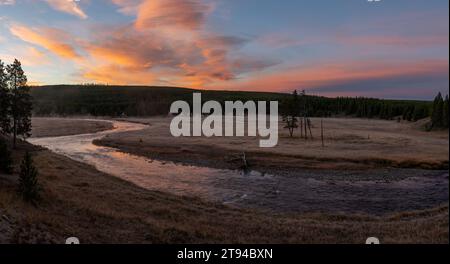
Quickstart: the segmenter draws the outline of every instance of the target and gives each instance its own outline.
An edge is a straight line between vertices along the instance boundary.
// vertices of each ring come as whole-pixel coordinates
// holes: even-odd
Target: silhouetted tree
[[[38,172],[36,168],[33,164],[33,161],[30,153],[26,152],[20,167],[19,183],[18,192],[22,197],[24,201],[34,203],[40,198],[39,191],[39,187],[37,178],[38,176]]]
[[[449,128],[449,97],[447,94],[446,97],[444,101],[443,108],[443,127],[445,128]]]
[[[439,128],[443,127],[443,121],[444,107],[444,103],[443,98],[440,92],[439,92],[437,96],[435,98],[433,104],[431,118],[431,129],[435,128]]]
[[[10,174],[12,173],[12,163],[11,152],[10,152],[6,143],[6,142],[3,137],[0,136],[0,171],[5,173]]]
[[[287,116],[283,118],[286,123],[286,126],[283,128],[287,128],[289,131],[290,137],[293,137],[293,133],[295,128],[298,128],[298,121],[297,117],[291,116]]]
[[[10,114],[10,99],[7,80],[8,82],[7,74],[6,74],[4,65],[2,61],[0,59],[0,134],[6,134],[10,133],[11,124],[10,119],[9,112]]]
[[[293,136],[294,129],[298,127],[298,121],[297,117],[299,112],[299,105],[298,94],[296,90],[295,90],[292,95],[291,99],[287,100],[285,104],[286,110],[285,109],[285,114],[283,115],[283,119],[286,123],[285,127],[283,128],[287,128],[289,131],[290,137],[294,137]]]
[[[6,71],[8,75],[8,84],[10,92],[10,103],[12,124],[13,144],[14,149],[16,145],[17,136],[20,135],[24,137],[30,136],[31,128],[32,103],[32,99],[27,84],[27,77],[26,77],[19,61],[15,60],[13,64],[7,66]]]

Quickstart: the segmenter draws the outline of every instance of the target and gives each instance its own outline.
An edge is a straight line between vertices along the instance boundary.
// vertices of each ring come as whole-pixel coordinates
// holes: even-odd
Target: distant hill
[[[56,115],[60,116],[81,115],[104,116],[120,116],[124,114],[128,116],[142,116],[165,115],[169,112],[170,105],[177,100],[184,100],[191,103],[193,92],[202,92],[202,101],[215,100],[220,102],[229,101],[246,101],[251,100],[260,101],[280,101],[280,112],[283,112],[288,101],[292,98],[291,94],[260,92],[220,91],[197,90],[177,87],[122,86],[86,85],[53,85],[31,87],[31,93],[34,99],[34,114],[38,116],[45,116]],[[422,101],[385,100],[369,98],[330,98],[314,96],[306,96],[299,99],[299,107],[307,106],[307,112],[309,116],[347,115],[361,117],[392,119],[398,115],[410,120],[417,120],[428,116],[431,103]]]
[[[32,87],[31,92],[34,99],[34,111],[36,115],[82,115],[107,116],[117,116],[123,113],[129,116],[146,116],[168,114],[171,103],[177,100],[184,100],[191,103],[193,92],[202,92],[202,101],[211,100],[216,100],[220,102],[228,100],[282,100],[288,98],[289,94],[248,92],[214,91],[195,90],[186,88],[172,87],[125,86],[76,85],[56,85],[54,86],[44,86]]]

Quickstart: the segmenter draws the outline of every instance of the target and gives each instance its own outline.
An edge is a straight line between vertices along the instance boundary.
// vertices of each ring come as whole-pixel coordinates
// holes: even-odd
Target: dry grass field
[[[92,120],[85,120],[82,122],[73,121],[76,119],[70,118],[47,118],[37,117],[32,119],[32,137],[41,137],[64,136],[80,134],[99,132],[99,131],[108,130],[113,128],[112,124],[107,122],[100,122]]]
[[[259,148],[259,137],[185,137],[175,138],[171,136],[169,127],[171,119],[166,117],[144,119],[125,119],[127,120],[149,124],[148,128],[143,130],[112,135],[96,142],[97,144],[115,147],[127,152],[158,159],[178,161],[215,167],[235,169],[238,165],[231,162],[244,151],[254,167],[261,170],[307,168],[330,169],[364,169],[383,166],[432,169],[448,169],[449,151],[448,131],[428,132],[422,130],[417,123],[399,123],[394,121],[341,118],[328,118],[323,120],[324,126],[324,137],[325,147],[323,147],[320,138],[320,119],[312,118],[312,127],[313,140],[305,140],[300,138],[300,132],[296,130],[293,138],[290,138],[287,129],[283,129],[284,125],[280,120],[279,128],[280,136],[278,145],[274,148]]]

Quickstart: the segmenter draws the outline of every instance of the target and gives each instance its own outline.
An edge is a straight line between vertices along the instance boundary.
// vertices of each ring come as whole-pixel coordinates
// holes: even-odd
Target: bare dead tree
[[[310,134],[310,138],[313,139],[313,137],[311,129],[311,122],[309,118],[307,118],[308,129],[309,129]]]
[[[325,147],[324,142],[324,136],[323,123],[323,119],[321,119],[321,137],[322,147]]]
[[[308,138],[314,139],[311,128],[312,124],[311,120],[308,116],[308,109],[306,93],[303,89],[300,94],[302,101],[301,99],[301,104],[299,114],[300,139],[301,138],[308,140]],[[308,134],[308,130],[309,132],[309,137]]]
[[[301,138],[303,138],[303,118],[300,118],[300,130]]]

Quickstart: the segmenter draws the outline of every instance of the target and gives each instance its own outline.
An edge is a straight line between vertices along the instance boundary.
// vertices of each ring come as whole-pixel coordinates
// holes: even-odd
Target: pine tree
[[[391,104],[388,104],[387,106],[386,115],[386,119],[391,120],[392,120],[393,116],[394,116],[393,113],[393,109]]]
[[[447,94],[443,105],[443,127],[445,128],[449,128],[449,97]]]
[[[0,134],[6,134],[10,133],[11,123],[9,115],[10,105],[10,99],[7,81],[8,79],[5,70],[3,62],[0,60]]]
[[[31,96],[29,93],[29,87],[27,87],[27,77],[26,77],[19,61],[15,60],[13,64],[7,66],[6,71],[8,75],[8,82],[11,95],[11,106],[10,104],[11,111],[12,125],[13,143],[14,149],[16,146],[17,136],[20,135],[24,137],[30,136],[31,128],[31,122],[32,100]]]
[[[420,119],[420,114],[421,116],[420,111],[422,110],[418,107],[414,107],[411,115],[411,121],[418,121],[416,120]]]
[[[432,112],[431,117],[431,122],[432,122],[431,126],[432,130],[434,128],[440,128],[443,126],[443,122],[444,104],[443,99],[441,93],[439,92],[437,96],[435,98],[433,104]]]
[[[24,201],[34,203],[40,198],[38,180],[37,181],[38,172],[36,168],[33,164],[32,158],[29,152],[26,153],[20,167],[19,184],[18,191],[24,200]]]
[[[12,173],[12,163],[11,152],[10,152],[6,143],[4,139],[0,136],[0,171],[5,173],[10,174]]]

